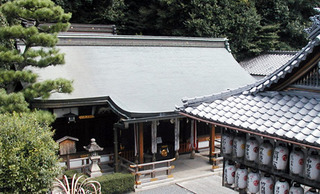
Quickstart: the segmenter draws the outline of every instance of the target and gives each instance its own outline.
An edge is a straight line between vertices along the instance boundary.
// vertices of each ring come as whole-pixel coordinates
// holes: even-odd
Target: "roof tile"
[[[194,109],[194,111],[193,109],[191,113],[194,115],[197,115],[200,111],[197,109]]]
[[[300,109],[295,106],[291,108],[290,107],[289,111],[294,114],[298,112]]]
[[[313,132],[312,131],[312,130],[309,129],[309,128],[305,128],[301,130],[300,133],[302,133],[307,136],[308,135]]]
[[[236,121],[235,120],[231,118],[230,118],[225,121],[226,123],[231,125],[232,124]]]
[[[240,116],[239,114],[233,114],[232,119],[237,120],[241,117]]]
[[[287,123],[283,125],[282,128],[282,129],[286,131],[290,131],[292,128],[293,127],[289,124]]]
[[[308,111],[305,107],[301,109],[297,112],[300,113],[302,115],[307,115],[309,113],[310,109]]]
[[[219,122],[223,123],[228,119],[225,117],[220,117],[218,120]]]
[[[320,104],[316,104],[318,105],[314,106],[314,110],[318,111],[319,113],[320,111]]]
[[[277,112],[275,110],[271,109],[270,109],[265,113],[271,116],[272,116]]]
[[[252,116],[257,119],[261,117],[262,114],[258,112],[255,112]]]
[[[267,128],[266,127],[266,131],[271,134],[274,134],[277,130],[275,128],[271,127]]]
[[[281,116],[280,119],[277,121],[283,124],[285,124],[289,119],[285,117],[284,118],[282,114],[282,118]]]
[[[269,129],[265,126],[263,125],[262,125],[258,127],[257,130],[263,133]]]
[[[286,136],[288,138],[292,138],[297,134],[291,131],[288,131],[288,132],[283,135]]]
[[[293,117],[293,114],[290,112],[286,112],[283,116],[289,119]]]
[[[250,129],[255,130],[259,127],[256,123],[252,123],[254,124],[250,125]]]
[[[304,128],[308,123],[302,120],[301,120],[297,123],[297,127],[298,126],[302,128]]]
[[[301,127],[297,126],[293,126],[291,129],[291,131],[295,133],[299,133],[302,129]]]
[[[252,125],[248,122],[243,122],[241,125],[241,127],[245,128],[249,128],[250,125]]]
[[[211,113],[209,113],[203,116],[206,118],[209,119],[213,116]]]
[[[313,136],[314,135],[309,135],[306,139],[305,137],[305,141],[310,142],[308,143],[313,143],[317,141],[319,139]]]
[[[286,122],[292,126],[296,125],[299,121],[293,118],[290,119]]]
[[[250,110],[249,109],[246,113],[245,111],[245,115],[249,117],[250,117],[255,113]]]
[[[309,113],[308,111],[308,115],[312,117],[316,117],[318,114],[318,112],[316,110],[312,109],[312,111],[311,109]]]
[[[256,120],[256,124],[260,125],[264,125],[263,124],[265,121],[264,120],[260,118],[261,119]]]
[[[278,130],[274,133],[280,136],[284,136],[282,135],[286,134],[286,131],[285,131],[281,129]]]
[[[320,124],[320,117],[318,116],[316,117],[314,117],[313,122],[317,124]]]
[[[320,137],[320,130],[319,129],[316,129],[311,133],[313,136]]]
[[[300,133],[296,135],[295,138],[300,141],[303,141],[306,137],[307,136],[301,133]]]

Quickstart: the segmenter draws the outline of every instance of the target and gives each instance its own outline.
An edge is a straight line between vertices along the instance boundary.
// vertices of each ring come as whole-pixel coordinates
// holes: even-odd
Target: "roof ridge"
[[[182,99],[183,105],[184,106],[193,106],[199,104],[208,102],[228,97],[235,95],[241,94],[242,93],[248,89],[252,87],[253,84],[250,84],[245,86],[237,88],[238,89],[229,90],[214,94],[210,95],[203,96],[191,98],[186,98]],[[175,107],[179,109],[181,107]]]
[[[109,35],[94,33],[60,33],[58,36],[59,39],[58,46],[135,46],[170,47],[192,47],[215,48],[224,48],[230,52],[228,40],[227,38],[214,38],[192,37],[164,36],[126,35]]]

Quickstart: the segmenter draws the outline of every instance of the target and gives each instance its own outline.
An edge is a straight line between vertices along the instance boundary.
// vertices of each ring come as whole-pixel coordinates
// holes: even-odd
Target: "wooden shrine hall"
[[[65,54],[65,64],[61,66],[50,67],[42,69],[30,69],[39,74],[40,81],[46,79],[53,79],[61,77],[73,80],[74,91],[70,94],[54,93],[49,99],[44,101],[40,99],[33,101],[32,107],[51,111],[58,117],[53,126],[56,132],[54,138],[57,140],[67,136],[78,139],[76,146],[77,153],[81,153],[93,137],[106,153],[115,153],[116,163],[118,153],[129,160],[134,162],[141,163],[177,157],[179,153],[195,151],[200,143],[200,147],[209,147],[209,142],[210,129],[208,125],[196,124],[178,113],[175,109],[175,105],[182,106],[181,98],[216,93],[250,84],[255,80],[235,61],[229,50],[227,40],[223,38],[154,37],[150,36],[125,36],[95,33],[64,33],[59,35],[59,42],[57,47]]]

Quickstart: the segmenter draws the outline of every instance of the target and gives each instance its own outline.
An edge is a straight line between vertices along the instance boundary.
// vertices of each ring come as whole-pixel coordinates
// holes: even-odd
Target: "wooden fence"
[[[175,167],[170,163],[176,160],[174,159],[176,158],[166,160],[147,163],[141,164],[136,164],[122,157],[119,157],[120,165],[121,167],[126,169],[130,172],[135,175],[135,184],[137,188],[144,184],[144,183],[148,183],[160,180],[173,178],[173,174],[172,176],[171,171]]]
[[[89,156],[86,156],[78,158],[74,158],[70,159],[70,155],[66,155],[64,158],[64,159],[61,163],[60,161],[60,166],[64,167],[68,170],[76,170],[82,173],[86,173],[87,170],[91,163]],[[115,161],[113,160],[114,154],[104,154],[103,156],[102,154],[98,164],[102,170],[102,171],[106,169],[106,168],[102,167],[105,165],[111,164]]]

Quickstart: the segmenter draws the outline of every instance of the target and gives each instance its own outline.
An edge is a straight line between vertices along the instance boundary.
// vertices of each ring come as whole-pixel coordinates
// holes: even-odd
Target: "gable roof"
[[[296,51],[269,51],[258,56],[239,62],[242,67],[252,75],[263,76],[264,76],[268,75],[272,73],[283,65],[287,63],[296,53]]]
[[[314,67],[320,64],[320,28],[315,28],[317,35],[313,32],[311,41],[289,61],[274,72],[263,79],[253,84],[231,91],[227,91],[216,95],[190,99],[185,101],[184,107],[180,107],[181,114],[195,119],[245,132],[293,143],[317,149],[320,149],[320,94],[315,92],[290,90],[289,86],[297,80],[307,74]],[[316,25],[320,25],[319,21]]]
[[[175,105],[181,105],[180,98],[215,93],[228,89],[236,88],[255,81],[235,60],[231,54],[226,48],[226,39],[202,38],[162,37],[132,36],[113,36],[95,35],[61,34],[58,48],[65,54],[65,65],[32,70],[40,75],[39,81],[46,79],[53,79],[60,77],[73,80],[74,91],[70,94],[55,93],[45,102],[38,101],[34,102],[34,106],[43,107],[53,107],[70,106],[70,103],[81,100],[86,101],[107,100],[120,112],[130,117],[137,115],[159,114],[175,111]]]

